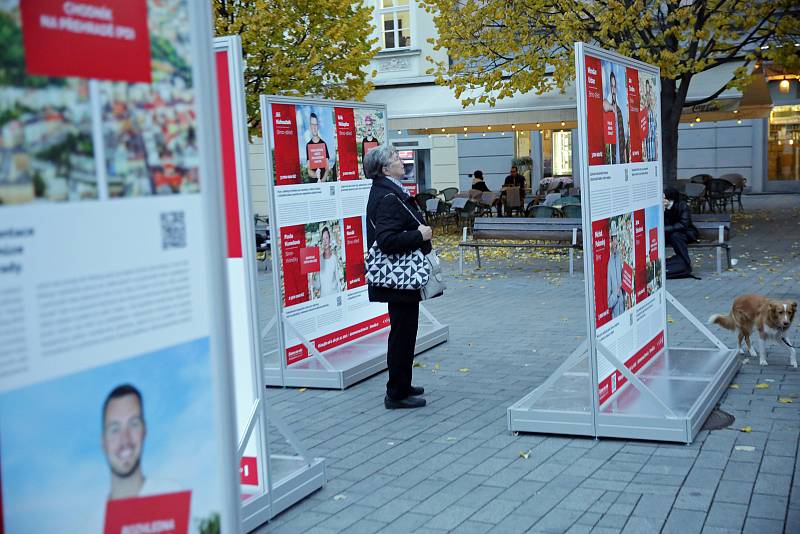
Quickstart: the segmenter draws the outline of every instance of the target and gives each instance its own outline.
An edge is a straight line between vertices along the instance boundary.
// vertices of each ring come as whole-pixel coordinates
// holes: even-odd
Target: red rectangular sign
[[[147,0],[82,0],[78,1],[60,0],[20,0],[26,70],[29,74],[46,76],[63,77],[69,76],[118,81],[151,83],[151,52],[147,18]]]
[[[658,228],[651,228],[649,232],[649,256],[651,261],[658,261]]]
[[[640,136],[640,129],[636,127],[639,122],[640,104],[638,70],[628,67],[626,72],[629,120],[628,118],[629,130],[630,162],[639,162],[643,161],[642,154],[642,144]]]
[[[304,247],[299,249],[300,263],[300,272],[306,275],[311,273],[320,272],[320,251],[319,247],[313,246],[311,247]]]
[[[305,226],[301,225],[286,226],[280,229],[283,277],[284,303],[286,307],[302,303],[309,300],[308,276],[302,272],[300,250],[305,247]]]
[[[365,276],[364,243],[361,217],[350,217],[343,219],[345,240],[344,246],[345,250],[345,268],[346,286],[348,290],[353,288],[360,287],[366,284]]]
[[[645,211],[641,209],[633,212],[634,226],[634,243],[635,265],[635,278],[634,282],[635,292],[635,300],[637,303],[645,300],[647,296],[647,269],[648,245],[645,227]]]
[[[106,501],[104,534],[119,534],[128,532],[170,534],[184,534],[188,532],[190,511],[191,491]]]
[[[608,219],[604,219],[592,222],[592,244],[593,250],[595,301],[596,324],[598,328],[610,321],[612,319],[611,312],[608,308],[607,297],[607,278],[609,255],[608,224]]]
[[[258,485],[257,457],[243,456],[240,460],[240,483],[243,485]]]
[[[225,204],[225,215],[227,242],[227,258],[242,258],[242,242],[240,228],[238,193],[238,184],[234,135],[233,114],[231,93],[230,76],[227,51],[219,51],[215,53],[217,73],[218,95],[218,106],[220,122],[220,134],[222,154],[223,188]]]
[[[587,115],[588,157],[589,165],[598,165],[604,163],[603,111],[601,63],[600,59],[589,56],[585,56],[587,103]]]
[[[622,276],[622,290],[627,293],[631,293],[633,289],[633,268],[628,262],[623,263]]]
[[[278,104],[272,103],[272,113],[274,144],[274,150],[273,157],[275,169],[275,185],[277,186],[301,183],[300,167],[295,106],[290,104]]]
[[[352,108],[344,108],[336,107],[334,110],[336,118],[336,127],[338,148],[339,168],[339,177],[340,181],[356,180],[359,178],[358,171],[358,160],[356,136],[354,113]]]

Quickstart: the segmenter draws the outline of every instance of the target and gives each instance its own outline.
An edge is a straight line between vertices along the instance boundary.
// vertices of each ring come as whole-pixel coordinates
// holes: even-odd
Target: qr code
[[[174,211],[172,212],[165,212],[160,214],[162,245],[163,250],[177,248],[186,248],[186,232],[185,215],[183,211]]]

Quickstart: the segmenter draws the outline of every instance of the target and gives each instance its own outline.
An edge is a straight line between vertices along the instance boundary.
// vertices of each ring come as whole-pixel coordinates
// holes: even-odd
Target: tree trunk
[[[678,146],[678,130],[683,106],[685,102],[691,77],[683,78],[679,87],[677,80],[661,77],[661,105],[662,135],[662,166],[664,182],[677,180]]]

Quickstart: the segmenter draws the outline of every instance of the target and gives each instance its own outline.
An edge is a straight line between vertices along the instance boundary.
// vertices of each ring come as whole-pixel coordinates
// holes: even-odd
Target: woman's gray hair
[[[392,155],[397,151],[392,144],[382,144],[370,150],[365,156],[363,161],[364,173],[369,180],[384,175],[383,171],[383,167],[390,165]]]

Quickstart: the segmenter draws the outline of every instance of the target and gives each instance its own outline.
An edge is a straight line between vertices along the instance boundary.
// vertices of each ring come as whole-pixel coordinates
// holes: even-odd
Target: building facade
[[[574,87],[542,94],[518,94],[498,102],[494,109],[483,103],[464,109],[449,88],[437,86],[427,71],[434,65],[428,60],[447,61],[445,51],[434,51],[429,39],[436,39],[436,29],[431,16],[413,0],[365,0],[374,7],[374,36],[378,38],[378,51],[369,68],[377,72],[374,91],[367,97],[367,101],[387,104],[391,141],[406,150],[413,150],[419,188],[469,187],[472,171],[482,169],[490,188],[499,188],[514,159],[529,156],[534,164],[527,173],[530,187],[537,188],[542,178],[567,177],[577,181],[577,153],[576,104]],[[706,173],[715,176],[733,172],[745,175],[751,192],[800,191],[800,90],[797,77],[764,69],[758,83],[746,91],[726,90],[710,103],[694,109],[685,109],[679,132],[678,176],[687,179],[695,174]],[[712,94],[729,81],[738,64],[733,63],[696,75],[689,89],[689,101],[698,100]]]

